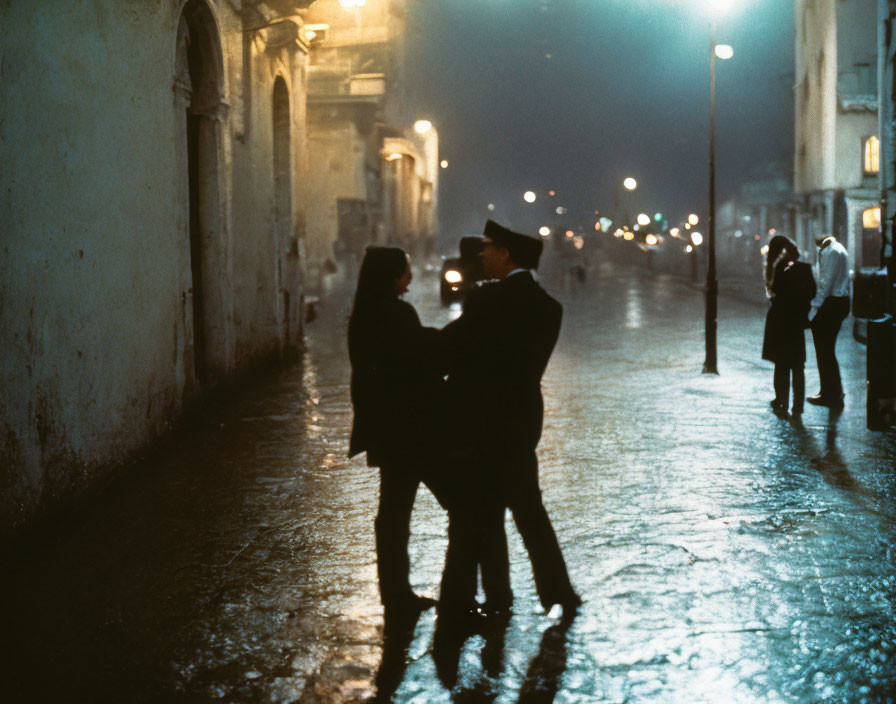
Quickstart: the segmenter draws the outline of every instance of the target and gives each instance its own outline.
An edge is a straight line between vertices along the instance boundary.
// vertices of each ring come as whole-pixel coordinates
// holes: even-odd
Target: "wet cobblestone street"
[[[432,655],[434,613],[424,612],[400,666],[382,673],[380,682],[396,702],[861,702],[896,702],[896,436],[865,430],[865,353],[845,324],[838,346],[847,397],[843,414],[809,406],[800,424],[771,414],[772,367],[759,359],[765,310],[759,303],[720,297],[719,376],[703,375],[703,299],[701,291],[673,278],[604,264],[579,285],[545,273],[543,285],[565,305],[563,330],[544,380],[546,424],[539,452],[543,496],[584,606],[567,630],[539,613],[526,550],[508,522],[515,612],[506,629],[469,639],[461,653],[459,683],[452,691],[440,685]],[[41,540],[4,559],[1,593],[7,655],[2,660],[3,702],[355,702],[373,698],[382,654],[382,611],[378,600],[373,532],[379,477],[361,458],[346,459],[351,416],[345,336],[349,288],[336,286],[308,327],[305,360],[212,408],[196,429],[179,437],[162,455],[118,483],[57,538]],[[436,595],[446,544],[447,519],[429,492],[420,490],[412,523],[412,580],[418,593]],[[439,307],[435,274],[419,273],[409,295],[425,324],[441,326],[459,311]],[[811,339],[807,333],[807,393],[818,390]]]

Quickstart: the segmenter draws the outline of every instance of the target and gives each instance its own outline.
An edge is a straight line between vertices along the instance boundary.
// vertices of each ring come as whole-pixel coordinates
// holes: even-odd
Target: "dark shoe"
[[[807,397],[808,402],[814,405],[832,408],[835,409],[842,409],[844,406],[844,402],[845,394],[840,393],[839,397],[830,398],[819,395],[815,396]]]
[[[775,399],[770,402],[770,406],[775,415],[779,417],[787,417],[787,406],[786,402],[782,402]]]

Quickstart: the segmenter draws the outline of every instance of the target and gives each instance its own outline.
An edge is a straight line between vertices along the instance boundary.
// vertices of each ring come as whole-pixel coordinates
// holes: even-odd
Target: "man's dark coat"
[[[451,406],[458,424],[457,437],[465,449],[477,452],[534,452],[542,433],[543,405],[540,381],[558,337],[563,308],[537,284],[529,272],[521,272],[471,291],[465,302],[463,315],[442,330],[441,342],[448,355],[448,392]]]

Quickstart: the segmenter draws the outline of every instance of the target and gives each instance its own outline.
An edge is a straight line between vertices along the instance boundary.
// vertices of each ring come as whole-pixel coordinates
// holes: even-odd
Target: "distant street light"
[[[547,237],[551,234],[551,230],[550,228],[546,226],[542,226],[539,230],[539,234],[543,237]]]
[[[699,219],[698,215],[694,214],[690,214],[688,218],[688,223],[691,225],[696,225],[699,223]]]
[[[623,185],[627,190],[632,191],[636,189],[638,184],[634,178],[629,177],[623,180]]]
[[[717,328],[718,286],[715,253],[715,157],[714,134],[715,92],[715,61],[717,57],[724,59],[733,57],[733,50],[728,45],[718,45],[719,52],[715,41],[716,19],[714,15],[710,22],[710,93],[709,116],[709,203],[708,226],[708,253],[706,295],[705,340],[706,352],[703,373],[718,374],[717,353]],[[731,4],[731,0],[711,0],[711,8],[716,14],[726,10]],[[691,224],[696,224],[696,216],[692,215],[695,219]],[[692,239],[697,233],[692,233]]]
[[[442,169],[447,169],[449,164],[448,160],[445,159],[441,160],[440,165]]]
[[[528,191],[524,193],[523,198],[527,203],[531,203],[535,202],[536,198],[536,194],[532,191]]]
[[[417,120],[414,125],[414,129],[417,133],[422,135],[427,133],[432,127],[432,123],[428,120]]]
[[[649,216],[644,213],[640,213],[637,217],[637,221],[638,225],[642,226],[646,226],[650,224],[651,220]]]
[[[694,246],[700,246],[703,242],[703,235],[699,232],[695,231],[691,233],[691,240]]]

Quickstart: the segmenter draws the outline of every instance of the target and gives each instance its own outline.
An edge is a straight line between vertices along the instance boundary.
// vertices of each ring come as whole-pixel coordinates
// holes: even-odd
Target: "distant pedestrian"
[[[409,257],[402,249],[391,247],[368,247],[361,266],[348,332],[348,346],[352,370],[351,395],[354,412],[349,457],[366,451],[367,465],[380,468],[380,501],[375,526],[379,587],[387,624],[408,622],[408,618],[435,604],[433,599],[415,595],[410,585],[408,548],[411,516],[417,490],[422,480],[427,461],[436,446],[435,435],[440,425],[435,416],[443,382],[434,364],[437,330],[423,327],[413,306],[399,298],[407,289],[412,277]]]
[[[811,303],[810,321],[816,353],[820,383],[820,390],[818,394],[807,399],[812,404],[841,410],[845,402],[839,366],[835,352],[837,338],[842,324],[848,315],[850,306],[848,257],[845,248],[832,236],[816,238],[819,249],[818,261],[819,279],[818,291]]]
[[[810,302],[816,291],[815,281],[809,264],[799,261],[799,250],[789,238],[776,234],[769,243],[766,258],[765,277],[766,289],[770,302],[766,320],[762,354],[763,359],[774,362],[774,380],[775,398],[770,402],[775,415],[786,416],[792,380],[793,394],[792,414],[797,417],[803,412],[805,393],[805,329],[808,325]]]

